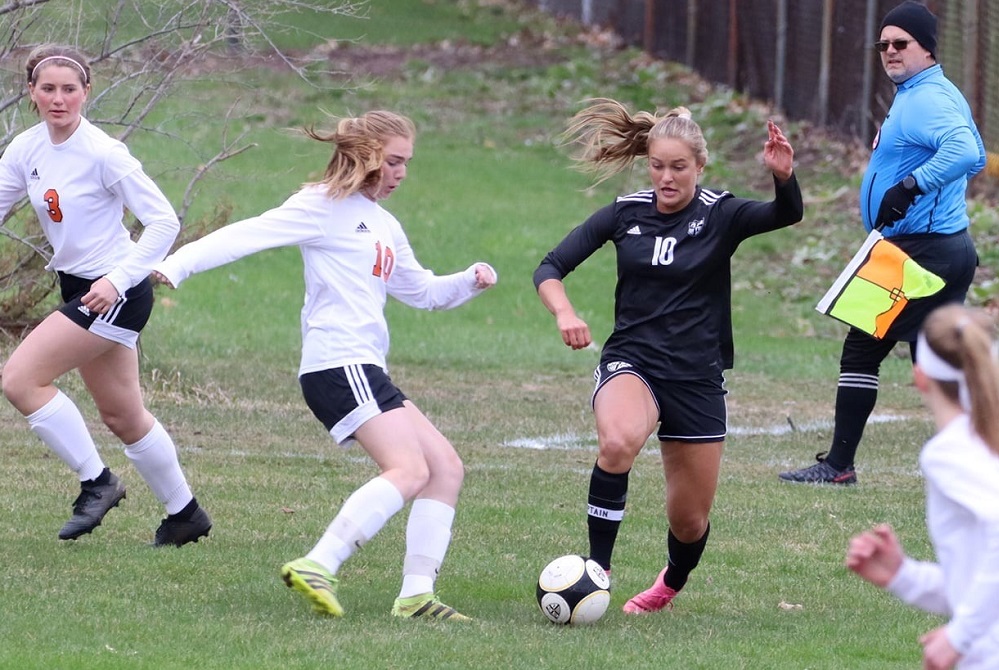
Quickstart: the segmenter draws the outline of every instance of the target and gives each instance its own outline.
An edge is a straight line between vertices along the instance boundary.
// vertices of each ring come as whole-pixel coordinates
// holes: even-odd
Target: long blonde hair
[[[415,141],[416,132],[414,123],[406,117],[389,111],[374,110],[357,117],[337,119],[335,131],[325,133],[310,127],[304,129],[305,134],[316,140],[333,144],[334,150],[321,181],[311,183],[325,185],[331,198],[341,199],[362,190],[377,190],[380,185],[385,146],[391,138],[400,137]]]
[[[970,417],[975,431],[995,453],[999,456],[999,367],[995,351],[996,323],[985,311],[954,304],[937,308],[925,320],[922,329],[927,343],[934,353],[946,362],[963,373],[971,403]],[[952,381],[934,380],[946,396],[955,402],[959,402],[959,383]]]
[[[677,107],[662,115],[641,111],[633,114],[620,102],[607,98],[595,98],[588,101],[594,103],[574,114],[561,138],[563,144],[575,143],[582,145],[581,152],[574,157],[577,166],[584,171],[596,174],[598,184],[629,167],[637,157],[647,156],[651,140],[666,138],[679,139],[687,143],[694,154],[697,165],[701,168],[707,163],[709,156],[703,132],[696,122],[692,120],[690,111],[685,107]]]

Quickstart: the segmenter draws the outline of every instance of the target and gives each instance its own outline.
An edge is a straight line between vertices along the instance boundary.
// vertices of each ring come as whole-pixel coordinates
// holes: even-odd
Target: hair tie
[[[54,55],[42,59],[32,68],[31,78],[32,84],[36,79],[36,74],[40,66],[48,61],[59,60],[67,61],[77,68],[83,75],[86,83],[89,83],[89,77],[86,71],[82,65],[74,59],[68,56]]]

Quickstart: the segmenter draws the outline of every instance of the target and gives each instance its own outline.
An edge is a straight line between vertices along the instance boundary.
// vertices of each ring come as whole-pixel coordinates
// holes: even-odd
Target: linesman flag
[[[877,339],[883,339],[891,325],[911,299],[929,297],[944,288],[944,281],[935,274],[923,268],[904,252],[875,229],[869,235],[862,246],[817,305],[816,310],[857,328]]]

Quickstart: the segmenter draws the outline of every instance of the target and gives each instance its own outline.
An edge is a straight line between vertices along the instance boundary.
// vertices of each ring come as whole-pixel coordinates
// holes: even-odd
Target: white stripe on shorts
[[[345,374],[354,396],[355,401],[359,406],[372,401],[374,397],[367,379],[364,373],[362,365],[352,364],[344,367]]]
[[[113,324],[123,309],[127,300],[127,298],[123,293],[112,305],[107,312],[97,317],[100,320],[109,324]]]

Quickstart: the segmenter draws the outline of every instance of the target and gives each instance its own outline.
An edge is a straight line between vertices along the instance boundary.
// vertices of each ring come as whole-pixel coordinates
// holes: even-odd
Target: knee
[[[625,472],[631,468],[636,457],[643,447],[646,440],[637,436],[630,436],[620,433],[608,433],[600,436],[599,445],[598,465],[606,472],[615,473]]]
[[[406,501],[412,500],[421,491],[426,487],[430,480],[430,470],[426,462],[422,461],[416,461],[403,467],[396,469],[395,476],[389,478],[400,490],[401,494]]]
[[[13,366],[8,363],[3,368],[0,380],[4,396],[9,402],[17,408],[21,409],[29,395],[31,386],[30,377],[26,374],[17,366]]]
[[[114,410],[100,409],[100,417],[105,426],[120,440],[125,444],[132,444],[139,441],[148,434],[151,428],[152,418],[146,419],[147,412],[124,412],[116,409]]]
[[[672,513],[668,514],[668,518],[670,530],[675,537],[682,542],[687,543],[691,543],[700,539],[704,534],[708,526],[708,517],[707,512],[702,512],[698,510],[686,510],[679,513]]]
[[[463,483],[465,472],[464,465],[459,455],[452,450],[452,453],[444,460],[439,473],[435,473],[436,477],[438,475],[449,484],[449,488],[456,490],[460,489]]]

